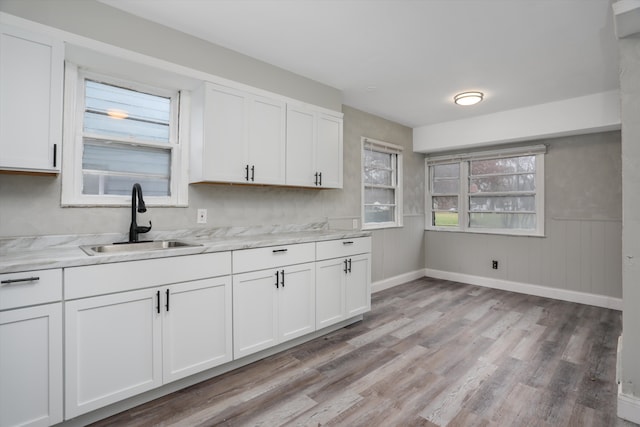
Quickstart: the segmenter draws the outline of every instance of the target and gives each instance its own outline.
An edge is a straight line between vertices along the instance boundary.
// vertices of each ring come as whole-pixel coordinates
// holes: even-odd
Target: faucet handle
[[[137,232],[140,233],[146,233],[150,231],[152,227],[152,223],[153,222],[149,221],[149,226],[137,226]]]

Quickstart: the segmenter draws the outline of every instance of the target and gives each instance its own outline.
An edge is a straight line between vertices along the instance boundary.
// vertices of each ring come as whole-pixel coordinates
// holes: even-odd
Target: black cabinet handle
[[[57,165],[57,144],[54,144],[53,147],[53,167],[56,167]]]
[[[318,175],[317,171],[314,175],[315,178],[314,185],[316,185],[317,187],[318,183]]]
[[[346,274],[348,272],[348,268],[347,259],[345,259],[344,262],[344,273]]]
[[[319,186],[322,186],[322,172],[319,172]]]
[[[288,251],[288,249],[286,248],[282,249],[275,249],[271,251],[274,253],[284,253]]]
[[[0,284],[14,284],[18,283],[27,282],[39,281],[40,279],[39,277],[35,276],[31,277],[29,277],[16,279],[12,279],[2,280]]]
[[[156,294],[157,301],[156,310],[159,315],[160,311],[160,291],[158,290]]]
[[[253,164],[251,167],[251,181],[254,181],[254,177],[255,167]]]
[[[284,289],[285,283],[285,271],[283,270],[281,270],[281,285]]]
[[[249,181],[249,165],[246,165],[245,168],[245,180],[248,181]]]
[[[354,241],[343,241],[343,243],[342,241],[343,245],[349,245],[354,244]]]
[[[166,303],[165,307],[167,312],[169,311],[169,298],[170,292],[168,288],[166,291]]]
[[[279,275],[279,271],[276,271],[276,282],[275,284],[276,288],[279,288],[279,284],[280,280]]]
[[[348,272],[351,273],[352,269],[352,262],[351,258],[349,258],[348,263]]]

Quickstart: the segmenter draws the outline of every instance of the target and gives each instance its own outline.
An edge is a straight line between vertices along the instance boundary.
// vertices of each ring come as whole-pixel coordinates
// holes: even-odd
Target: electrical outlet
[[[352,224],[352,228],[354,229],[358,229],[358,219],[353,219]]]
[[[202,224],[206,224],[207,222],[207,209],[198,209],[197,212],[197,223]]]
[[[498,267],[498,261],[496,260],[492,260],[492,269],[496,269],[497,271]]]

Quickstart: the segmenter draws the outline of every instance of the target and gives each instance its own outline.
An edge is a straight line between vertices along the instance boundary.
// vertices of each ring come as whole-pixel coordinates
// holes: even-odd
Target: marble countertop
[[[22,237],[16,238],[0,238],[0,273],[7,273],[108,263],[226,251],[348,238],[364,237],[372,235],[369,231],[329,229],[324,223],[290,226],[230,227],[224,228],[200,229],[154,232],[144,236],[144,240],[177,240],[200,245],[196,246],[157,250],[88,255],[79,247],[83,245],[96,245],[127,241],[128,235],[115,233],[107,234]]]

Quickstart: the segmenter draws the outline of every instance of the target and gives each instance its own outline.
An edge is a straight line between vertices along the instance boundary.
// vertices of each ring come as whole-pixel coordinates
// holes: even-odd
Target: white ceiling
[[[617,47],[610,1],[606,0],[100,0],[106,4],[226,47],[341,90],[344,104],[413,127],[460,119],[617,89],[619,85]],[[474,89],[486,93],[485,101],[473,107],[458,107],[451,102],[457,92]]]

